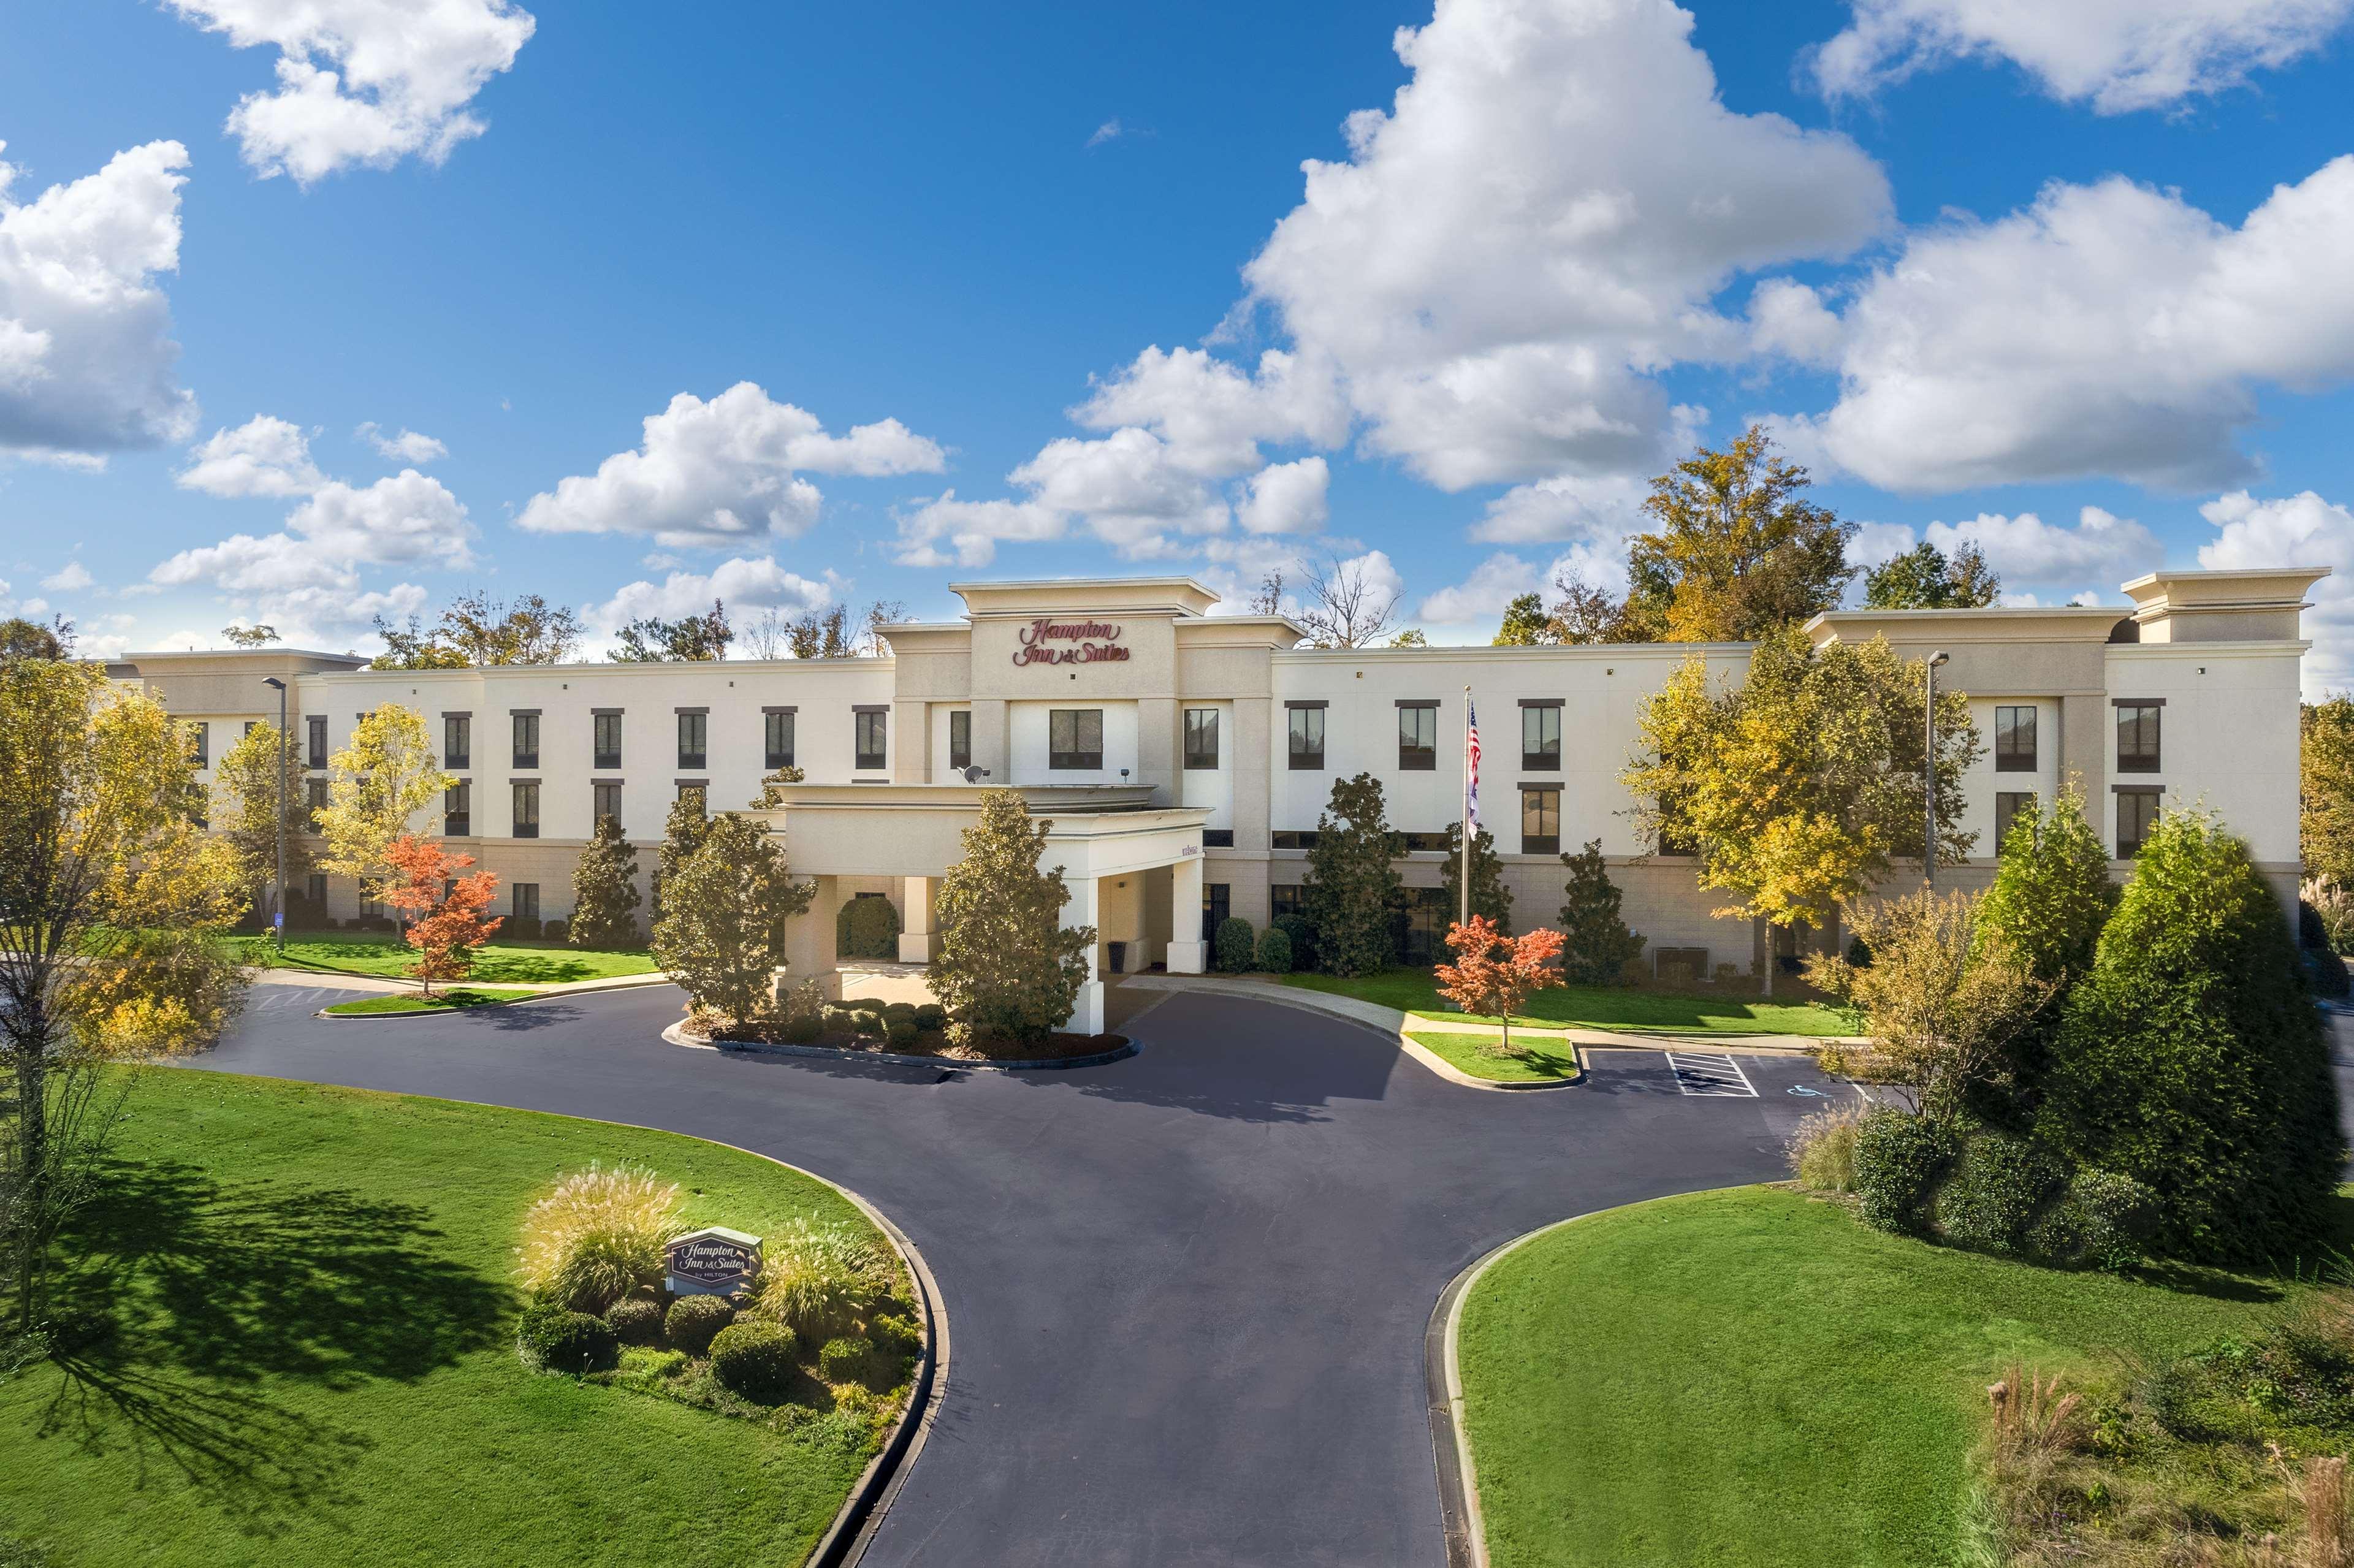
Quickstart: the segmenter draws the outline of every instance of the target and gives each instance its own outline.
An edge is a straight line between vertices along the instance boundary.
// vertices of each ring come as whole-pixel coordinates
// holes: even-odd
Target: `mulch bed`
[[[1039,1061],[1093,1056],[1126,1047],[1127,1036],[1108,1033],[1093,1035],[1055,1033],[1038,1042],[988,1041],[963,1047],[950,1045],[942,1031],[920,1032],[913,1043],[894,1046],[878,1038],[829,1030],[810,1041],[787,1042],[774,1026],[723,1022],[713,1027],[691,1022],[687,1032],[716,1044],[799,1044],[861,1054],[926,1056],[949,1061]]]

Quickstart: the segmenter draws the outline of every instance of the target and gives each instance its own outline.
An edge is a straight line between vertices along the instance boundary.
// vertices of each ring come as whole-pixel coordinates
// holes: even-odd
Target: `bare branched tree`
[[[1398,595],[1372,575],[1369,556],[1343,561],[1334,554],[1322,565],[1305,568],[1306,589],[1311,601],[1297,619],[1309,630],[1310,645],[1326,648],[1356,648],[1374,643],[1392,629],[1396,620]]]
[[[906,620],[907,612],[903,602],[896,600],[878,600],[869,605],[864,619],[864,630],[858,642],[858,654],[862,657],[887,657],[892,652],[889,641],[883,632],[885,627]]]
[[[782,659],[789,656],[791,620],[779,607],[765,608],[758,616],[737,628],[737,634],[751,658],[763,661]]]
[[[1284,574],[1278,567],[1267,571],[1258,588],[1248,601],[1250,610],[1257,615],[1277,615],[1281,613],[1281,599],[1285,582]]]

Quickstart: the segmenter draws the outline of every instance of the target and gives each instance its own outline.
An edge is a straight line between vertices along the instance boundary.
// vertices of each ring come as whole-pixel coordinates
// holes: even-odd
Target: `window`
[[[536,780],[515,780],[512,782],[513,803],[513,836],[516,838],[535,838],[539,836],[540,805],[540,783]]]
[[[1271,847],[1279,850],[1308,850],[1315,848],[1319,838],[1318,830],[1302,831],[1275,831],[1271,836]]]
[[[1202,941],[1214,944],[1218,926],[1230,916],[1230,885],[1222,883],[1204,883],[1204,889]]]
[[[796,713],[790,709],[769,709],[764,712],[764,766],[771,771],[794,765]]]
[[[1301,885],[1271,885],[1271,922],[1288,916],[1304,915],[1303,888]]]
[[[1398,703],[1398,767],[1400,770],[1436,770],[1437,762],[1437,703],[1434,702],[1402,702]]]
[[[707,816],[707,782],[700,780],[680,780],[676,782],[675,798],[680,800],[694,799],[702,811]]]
[[[327,898],[327,876],[323,874],[313,873],[307,875],[305,883],[305,897],[314,913],[323,912]]]
[[[1413,853],[1448,852],[1451,846],[1451,835],[1447,832],[1406,832],[1394,835],[1396,853]]]
[[[2115,794],[2117,827],[2117,859],[2130,859],[2137,855],[2155,826],[2158,813],[2160,795],[2157,787],[2119,787]]]
[[[948,715],[949,746],[949,764],[953,768],[961,769],[972,767],[971,715],[969,710],[956,710]]]
[[[2037,797],[2033,792],[1999,792],[1996,796],[1994,848],[1997,854],[2000,854],[2014,818],[2022,813],[2032,815]]]
[[[592,784],[592,821],[599,822],[610,818],[618,824],[621,815],[621,783],[618,781],[597,781]]]
[[[537,713],[516,713],[512,715],[512,738],[513,766],[524,768],[535,768],[539,766],[540,716]]]
[[[1049,710],[1049,769],[1068,770],[1100,770],[1103,766],[1102,709],[1070,710]]]
[[[619,710],[593,711],[593,768],[599,769],[618,768],[622,766],[622,713]]]
[[[2161,771],[2160,730],[2162,705],[2155,702],[2116,703],[2117,771],[2121,773],[2156,773]]]
[[[1233,829],[1216,830],[1204,828],[1202,834],[1202,842],[1204,848],[1213,847],[1234,848],[1235,837]]]
[[[306,788],[306,809],[313,812],[323,810],[329,803],[329,792],[328,780],[322,779],[310,779],[305,780]]]
[[[459,780],[444,791],[444,832],[451,836],[471,836],[471,780]]]
[[[540,886],[535,883],[517,883],[511,885],[513,915],[520,920],[537,920],[540,916]]]
[[[1289,768],[1295,770],[1321,770],[1324,767],[1326,710],[1320,704],[1313,706],[1293,705],[1288,709]]]
[[[306,717],[307,745],[307,767],[313,768],[323,768],[328,766],[327,721],[323,715]]]
[[[682,768],[702,768],[707,765],[708,709],[681,710],[677,715],[677,765]]]
[[[1561,789],[1555,786],[1524,788],[1522,791],[1522,837],[1521,853],[1530,854],[1557,854],[1559,851],[1559,818]]]
[[[1219,711],[1214,708],[1195,708],[1184,710],[1182,767],[1189,770],[1216,770],[1220,765],[1219,731]]]
[[[1995,710],[1995,768],[1998,772],[2033,772],[2037,769],[2037,709],[2031,705],[1998,705]]]
[[[887,709],[877,707],[861,707],[854,714],[854,768],[858,769],[882,769],[887,766]]]
[[[471,715],[463,714],[444,714],[444,768],[452,770],[471,768]]]
[[[1522,768],[1530,770],[1559,771],[1561,766],[1561,706],[1558,701],[1543,703],[1528,702],[1522,706]]]
[[[189,723],[190,745],[190,755],[195,767],[201,769],[209,766],[209,724],[205,721],[193,721]]]
[[[1676,836],[1664,823],[1659,831],[1657,853],[1662,856],[1690,856],[1695,853],[1694,848]],[[1664,797],[1659,803],[1662,814],[1670,814],[1671,802]]]
[[[243,723],[241,734],[249,736],[258,726],[259,721],[248,720]]]

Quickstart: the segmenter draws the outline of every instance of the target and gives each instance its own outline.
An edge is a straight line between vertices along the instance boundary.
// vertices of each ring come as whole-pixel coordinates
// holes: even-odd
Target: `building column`
[[[1079,991],[1072,1012],[1063,1026],[1067,1033],[1091,1035],[1102,1033],[1104,1025],[1104,987],[1099,976],[1097,960],[1100,940],[1087,948],[1087,980]],[[1066,930],[1097,926],[1097,883],[1093,877],[1068,881],[1068,898],[1062,914],[1061,924]]]
[[[1002,699],[974,698],[970,703],[971,763],[990,772],[986,783],[994,787],[1007,787],[1013,783],[1009,755],[1007,703]]]
[[[1179,774],[1179,704],[1175,698],[1144,698],[1137,701],[1138,754],[1135,783],[1150,786],[1153,790],[1152,804],[1157,807],[1172,807],[1180,804]]]
[[[904,878],[901,914],[904,927],[898,939],[898,958],[902,962],[928,964],[937,954],[938,934],[933,905],[939,879],[912,876]]]
[[[1205,972],[1204,944],[1200,940],[1204,862],[1199,853],[1184,855],[1172,866],[1171,933],[1165,958],[1166,971],[1172,974],[1200,974]]]
[[[841,980],[834,955],[835,919],[844,897],[840,880],[831,875],[813,878],[817,889],[808,911],[789,922],[787,936],[787,970],[779,982],[787,988],[815,978],[819,981],[822,993],[830,1001],[840,998]]]
[[[900,698],[895,702],[891,717],[893,733],[890,740],[893,782],[900,784],[926,784],[931,781],[931,737],[928,702]]]

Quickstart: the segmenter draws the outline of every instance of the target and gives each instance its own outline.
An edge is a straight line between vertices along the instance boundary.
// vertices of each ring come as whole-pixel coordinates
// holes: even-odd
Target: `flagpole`
[[[1463,755],[1464,762],[1464,792],[1461,837],[1462,842],[1459,884],[1460,906],[1458,923],[1468,927],[1469,916],[1472,853],[1477,826],[1471,808],[1472,783],[1470,747],[1471,724],[1471,689],[1468,683],[1464,688],[1465,708]]]

